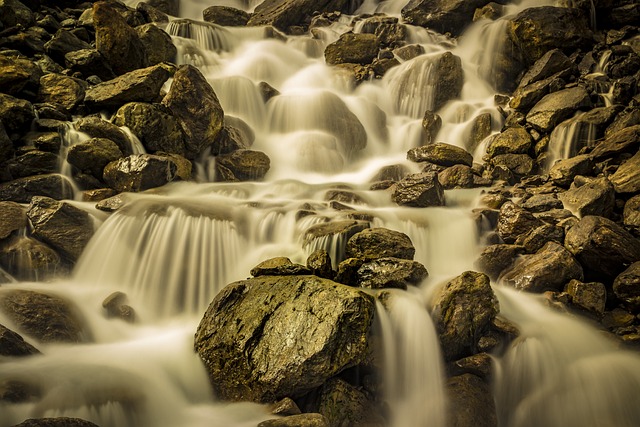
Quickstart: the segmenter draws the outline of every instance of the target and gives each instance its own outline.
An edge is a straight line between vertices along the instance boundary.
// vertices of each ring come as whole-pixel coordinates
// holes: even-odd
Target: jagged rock
[[[186,137],[186,157],[191,160],[213,143],[223,126],[224,113],[215,93],[201,72],[196,68],[190,65],[183,65],[178,68],[174,75],[174,79],[168,93],[161,102],[169,109],[180,124]]]
[[[49,418],[31,419],[27,419],[14,427],[100,427],[95,424],[91,422],[79,418],[59,417],[54,418]]]
[[[471,166],[473,162],[473,156],[464,149],[450,144],[439,142],[441,143],[433,143],[414,148],[408,151],[407,156],[408,159],[415,162],[428,162],[446,167],[458,164],[462,164],[467,166]]]
[[[584,277],[582,266],[576,260],[568,250],[558,243],[550,241],[537,252],[531,255],[523,255],[514,266],[501,275],[500,282],[521,290],[540,293],[549,290],[562,290],[570,280],[575,279],[582,281]]]
[[[160,106],[153,104],[138,102],[132,102],[124,105],[116,112],[112,120],[115,125],[121,127],[126,126],[136,135],[149,154],[160,151],[182,155],[185,155],[185,149],[184,136],[180,125],[177,120]]]
[[[260,26],[271,25],[283,31],[287,31],[292,26],[299,26],[303,25],[311,19],[311,12],[332,12],[336,11],[348,13],[353,13],[362,2],[361,0],[357,0],[353,2],[346,0],[266,0],[257,6],[247,24],[251,26]]]
[[[534,229],[528,234],[521,235],[515,242],[516,245],[522,245],[527,253],[535,253],[547,243],[551,241],[555,242],[559,244],[563,244],[565,235],[563,227],[551,224],[544,224]]]
[[[496,136],[491,142],[487,148],[486,152],[491,157],[504,154],[526,154],[531,150],[533,143],[531,136],[523,127],[510,127]]]
[[[65,64],[65,55],[71,52],[93,48],[90,44],[82,40],[71,32],[65,29],[60,29],[51,40],[48,41],[44,46],[47,55],[57,63],[61,65]]]
[[[476,375],[468,373],[462,375],[451,377],[447,382],[447,394],[449,398],[448,417],[449,426],[457,426],[497,427],[498,423],[494,399],[492,397],[492,391],[489,383]]]
[[[565,85],[565,81],[557,77],[552,77],[535,82],[525,86],[518,87],[513,94],[512,98],[509,102],[510,107],[522,112],[527,112],[539,102],[542,98],[550,93],[554,93],[563,89]]]
[[[297,404],[290,398],[286,397],[269,406],[269,410],[271,414],[278,415],[286,416],[293,415],[297,415],[301,414],[301,411]]]
[[[32,150],[1,164],[5,171],[0,173],[0,181],[7,181],[14,179],[22,178],[35,175],[55,173],[59,170],[59,159],[57,155],[52,153],[36,150]]]
[[[427,144],[434,142],[436,137],[442,126],[442,121],[441,117],[434,112],[427,109],[424,114],[422,121],[422,127],[425,131],[426,137],[425,141]]]
[[[124,155],[128,155],[132,154],[131,142],[130,142],[128,137],[121,129],[110,122],[94,116],[90,116],[79,119],[74,122],[74,128],[78,131],[85,133],[94,138],[105,138],[115,142],[119,149]]]
[[[148,3],[155,8],[159,10],[168,15],[175,16],[175,17],[180,16],[180,0],[150,0]]]
[[[171,74],[167,67],[160,65],[156,65],[148,68],[137,69],[113,79],[88,88],[85,97],[85,104],[89,107],[95,109],[104,109],[117,108],[126,103],[131,102],[152,102],[157,101],[160,94],[160,90]]]
[[[248,149],[253,143],[255,137],[250,128],[240,128],[225,124],[223,128],[217,136],[211,148],[211,154],[215,156],[222,154],[227,154],[239,149]],[[225,116],[225,121],[228,121],[229,116]]]
[[[19,95],[23,91],[32,93],[36,93],[39,85],[42,72],[38,66],[32,61],[22,58],[10,58],[0,54],[0,92],[10,95],[15,96]]]
[[[237,150],[228,154],[218,155],[216,163],[216,181],[257,181],[262,180],[270,168],[270,159],[266,154],[260,151],[248,150]]]
[[[47,245],[33,238],[24,236],[17,235],[0,242],[0,266],[17,279],[29,281],[36,280],[45,280],[56,274],[64,273],[66,270],[66,266],[57,252]]]
[[[425,50],[423,46],[418,44],[413,44],[395,48],[392,53],[402,61],[407,61],[421,55],[425,53]]]
[[[587,271],[612,276],[616,275],[633,263],[640,260],[640,241],[634,237],[620,226],[607,218],[595,216],[584,216],[579,223],[568,230],[565,239],[565,246],[582,264]]]
[[[52,73],[42,76],[40,80],[40,86],[38,94],[38,102],[57,104],[62,107],[63,111],[73,112],[80,104],[84,99],[85,95],[86,83],[81,80],[66,76]]]
[[[6,130],[9,135],[14,132],[20,132],[28,129],[35,117],[35,112],[32,104],[28,101],[4,94],[0,93],[0,116]]]
[[[149,65],[155,65],[164,62],[169,62],[176,63],[177,49],[173,43],[170,36],[156,25],[150,23],[136,27],[135,30],[140,40],[146,51]]]
[[[442,33],[450,33],[455,36],[460,35],[467,26],[473,21],[474,13],[477,8],[481,8],[488,4],[491,0],[412,0],[404,6],[401,13],[405,21],[410,24],[430,28]]]
[[[530,212],[535,213],[545,212],[554,209],[562,209],[563,205],[562,201],[554,194],[536,194],[526,200],[521,206]]]
[[[478,178],[473,172],[472,168],[466,165],[459,164],[449,167],[438,174],[438,180],[444,189],[465,188],[473,188],[476,184]]]
[[[74,166],[83,172],[88,172],[97,179],[102,180],[105,166],[111,162],[123,157],[123,154],[115,142],[105,138],[91,138],[87,140],[76,144],[68,148],[67,157],[67,161]]]
[[[560,49],[554,49],[547,52],[539,59],[533,65],[525,74],[520,81],[519,85],[520,87],[549,78],[559,73],[566,72],[558,77],[565,79],[567,77],[563,74],[571,74],[577,72],[575,65],[571,61]]]
[[[501,154],[491,158],[490,163],[493,168],[501,167],[506,169],[517,178],[531,175],[535,169],[535,162],[528,154]]]
[[[66,67],[87,77],[94,75],[104,81],[110,80],[117,77],[104,57],[95,49],[79,49],[65,54],[65,63]]]
[[[590,155],[582,154],[584,155],[578,155],[568,159],[563,159],[555,163],[551,168],[549,172],[549,177],[553,182],[555,184],[563,187],[567,187],[571,185],[576,177],[580,175],[587,176],[592,173],[594,165]]]
[[[529,123],[537,129],[544,132],[548,132],[561,122],[571,117],[578,109],[588,108],[592,106],[589,95],[584,88],[579,86],[567,89],[551,93],[543,97],[529,112],[526,117],[528,123]]]
[[[0,293],[0,308],[22,332],[46,343],[53,342],[65,342],[70,343],[86,341],[83,330],[82,322],[71,305],[61,298],[34,291],[20,290],[11,290]]]
[[[333,65],[345,63],[354,63],[363,65],[370,64],[377,56],[380,46],[377,38],[374,34],[352,33],[345,33],[335,42],[328,45],[325,50],[325,60],[327,64]]]
[[[30,27],[34,22],[34,15],[30,8],[26,6],[21,2],[17,0],[2,0],[0,3],[0,22],[4,28],[8,28],[18,26],[25,28]]]
[[[318,412],[325,416],[328,421],[328,426],[338,426],[347,425],[355,427],[380,427],[387,424],[379,408],[379,403],[368,398],[364,392],[343,380],[336,378],[332,378],[323,385],[319,392],[319,397]]]
[[[386,48],[395,48],[404,45],[408,38],[408,31],[406,25],[397,23],[399,18],[379,15],[375,15],[364,19],[363,18],[360,30],[363,33],[374,34],[377,38],[381,47]]]
[[[362,287],[371,289],[394,288],[407,289],[408,285],[418,286],[428,275],[427,269],[420,262],[390,257],[384,257],[365,263],[357,269],[357,284]]]
[[[612,183],[616,193],[637,193],[640,189],[640,150],[634,156],[622,163],[615,173],[609,177],[610,182]]]
[[[55,248],[64,256],[73,261],[77,260],[94,232],[93,221],[87,212],[69,204],[46,197],[37,196],[32,198],[31,203],[27,211],[27,215],[33,227],[32,235]]]
[[[387,257],[391,257],[409,260],[412,260],[415,254],[415,249],[410,239],[406,234],[396,231],[383,228],[368,228],[361,231],[349,238],[346,247],[346,256],[352,258],[358,258],[371,261]]]
[[[176,179],[177,175],[177,164],[169,158],[164,156],[145,154],[137,154],[128,156],[109,163],[104,169],[103,179],[112,188],[120,192],[129,191],[137,192],[164,185]]]
[[[626,202],[624,206],[623,217],[623,222],[625,226],[634,231],[637,235],[640,231],[640,195],[636,195],[631,198]]]
[[[332,268],[331,259],[327,251],[323,249],[318,249],[311,253],[307,259],[306,264],[307,268],[316,276],[328,279],[333,279],[335,274]]]
[[[629,267],[616,277],[613,283],[613,290],[615,295],[635,314],[640,313],[640,262],[635,262],[629,266]]]
[[[502,238],[505,243],[514,243],[518,237],[529,233],[536,228],[542,225],[542,222],[538,219],[530,212],[510,201],[502,205],[498,218],[497,231],[498,235]]]
[[[96,49],[108,62],[116,75],[121,75],[142,68],[148,67],[149,63],[144,44],[140,40],[136,32],[116,10],[110,3],[104,2],[98,2],[93,4],[93,22],[96,33]]]
[[[153,23],[169,23],[169,18],[167,14],[155,7],[148,3],[141,2],[137,4],[136,9],[143,17],[146,22]]]
[[[603,159],[608,157],[612,157],[625,152],[635,153],[640,145],[640,125],[634,125],[608,134],[605,139],[596,145],[590,154],[595,159]]]
[[[177,167],[176,174],[176,180],[181,180],[188,181],[193,179],[193,163],[189,160],[179,154],[162,152],[163,151],[159,151],[155,153],[160,156],[165,157],[175,163]]]
[[[449,361],[458,359],[475,353],[478,339],[489,327],[490,323],[499,311],[498,301],[491,288],[489,277],[482,273],[467,271],[448,282],[435,298],[432,316],[440,339],[445,360]]]
[[[358,277],[357,273],[359,269],[365,262],[365,260],[361,258],[347,258],[338,263],[337,271],[334,280],[339,283],[354,287],[359,287],[358,281]]]
[[[316,413],[305,413],[303,414],[293,415],[282,418],[263,421],[259,423],[257,427],[331,427],[331,425],[324,415]]]
[[[73,187],[69,180],[61,175],[51,174],[41,175],[31,176],[14,180],[4,184],[0,184],[0,201],[12,201],[20,203],[29,203],[32,197],[38,195],[50,197],[57,200],[68,199],[73,199]]]
[[[0,202],[0,240],[4,239],[10,236],[13,232],[27,227],[27,220],[26,213],[20,205],[14,202]]]
[[[375,309],[372,297],[356,289],[314,276],[265,276],[232,283],[216,296],[198,327],[195,338],[195,348],[205,365],[217,396],[224,400],[247,400],[259,402],[275,401],[284,397],[298,397],[315,388],[344,369],[358,364],[367,356],[367,337]]]
[[[440,183],[436,174],[424,172],[424,173],[410,174],[393,186],[391,197],[392,201],[401,206],[419,207],[438,206],[444,206],[445,202],[444,189]]]
[[[563,202],[565,208],[577,213],[581,217],[588,215],[593,215],[609,217],[614,209],[615,199],[615,194],[614,187],[606,177],[588,178],[580,179],[576,178],[570,188],[565,192],[558,195],[559,199]]]
[[[22,357],[40,353],[37,349],[30,344],[24,341],[24,340],[20,335],[0,324],[0,356],[9,357]]]
[[[473,265],[480,271],[488,275],[491,280],[496,280],[504,270],[512,266],[519,256],[524,254],[525,250],[524,246],[511,244],[496,244],[485,247]]]
[[[569,282],[565,288],[565,292],[570,295],[572,304],[582,309],[592,313],[601,318],[604,313],[606,301],[606,289],[604,284],[597,282],[584,283],[574,279]]]
[[[250,18],[250,14],[241,10],[232,7],[224,6],[210,6],[203,10],[203,17],[204,21],[224,26],[246,26]]]
[[[311,271],[306,267],[302,265],[293,263],[288,257],[276,257],[264,261],[251,269],[250,274],[255,277],[262,276],[279,276],[302,275],[306,275],[311,274]]]

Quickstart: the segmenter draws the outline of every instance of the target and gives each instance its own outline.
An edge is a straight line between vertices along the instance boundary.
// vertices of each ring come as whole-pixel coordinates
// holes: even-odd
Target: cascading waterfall
[[[35,389],[33,400],[16,405],[0,400],[0,427],[9,427],[29,417],[66,416],[81,417],[104,427],[253,427],[270,416],[265,406],[243,403],[219,403],[212,395],[204,368],[193,351],[193,333],[207,305],[226,284],[247,277],[251,268],[267,258],[284,255],[301,264],[314,249],[325,248],[335,264],[344,257],[345,238],[337,234],[305,241],[308,228],[336,220],[370,219],[371,227],[384,227],[408,234],[416,248],[415,259],[426,266],[431,276],[421,286],[406,292],[389,290],[378,307],[377,321],[382,334],[385,384],[393,427],[446,426],[443,366],[438,341],[429,314],[429,294],[440,284],[472,267],[478,251],[477,225],[470,215],[481,190],[447,190],[445,208],[414,209],[392,205],[387,193],[368,190],[372,179],[383,167],[396,165],[415,173],[419,166],[406,160],[406,151],[425,142],[420,122],[425,110],[434,108],[433,59],[449,49],[462,58],[465,78],[461,99],[448,103],[438,111],[444,121],[437,139],[470,149],[469,130],[480,115],[490,115],[490,133],[500,130],[504,120],[494,103],[486,67],[477,61],[478,39],[469,37],[457,45],[449,39],[423,29],[409,28],[411,42],[420,44],[428,52],[389,71],[383,79],[364,82],[358,86],[343,74],[323,64],[324,47],[347,29],[348,16],[311,36],[286,37],[267,28],[226,28],[197,21],[203,9],[215,3],[251,11],[261,2],[255,0],[181,1],[182,13],[166,27],[178,49],[178,63],[197,65],[218,94],[228,123],[249,132],[253,149],[266,152],[273,162],[264,183],[212,183],[212,155],[199,164],[201,182],[174,183],[147,193],[126,195],[126,205],[103,222],[81,257],[71,279],[48,284],[22,282],[3,285],[0,292],[23,288],[55,293],[78,307],[91,341],[77,344],[36,344],[44,355],[0,363],[0,382],[18,381]],[[496,362],[495,396],[502,427],[605,425],[600,416],[618,427],[635,426],[640,418],[636,395],[640,384],[640,361],[633,355],[615,349],[587,325],[545,309],[528,296],[497,288],[503,315],[520,326],[524,337]],[[125,292],[138,317],[133,325],[104,316],[101,302],[114,291]],[[357,12],[399,15],[407,0],[365,1]],[[327,191],[346,188],[358,197],[341,211],[330,208]],[[258,87],[264,81],[281,93],[265,103]],[[531,0],[505,9],[508,14],[541,1]],[[499,47],[489,44],[482,57]],[[0,317],[0,323],[13,327],[11,320]]]

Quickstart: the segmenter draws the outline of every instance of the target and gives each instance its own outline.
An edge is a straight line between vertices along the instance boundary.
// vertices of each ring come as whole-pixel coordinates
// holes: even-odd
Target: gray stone
[[[475,353],[478,339],[489,327],[492,320],[499,312],[498,301],[491,288],[489,277],[482,273],[467,271],[448,282],[435,298],[432,316],[442,345],[442,349],[445,360],[449,361],[458,359]]]
[[[89,173],[96,178],[102,180],[104,169],[109,163],[123,157],[123,154],[115,142],[105,138],[92,138],[69,147],[67,154],[67,161],[81,171]]]
[[[60,251],[62,255],[72,261],[77,261],[94,232],[93,221],[87,212],[69,204],[46,197],[32,197],[31,203],[27,211],[27,215],[33,227],[32,235]]]
[[[539,293],[549,290],[562,290],[570,280],[575,279],[582,281],[584,277],[583,270],[581,266],[567,249],[552,240],[536,253],[531,255],[523,255],[517,263],[500,277],[500,282],[520,290]]]
[[[407,285],[417,286],[428,277],[428,271],[422,264],[416,261],[391,257],[384,257],[365,263],[357,269],[357,284],[362,287],[373,289],[394,288],[407,289]]]
[[[195,349],[204,363],[217,396],[224,400],[246,400],[258,402],[270,402],[286,397],[298,397],[317,387],[346,368],[360,364],[366,356],[368,345],[367,338],[375,309],[372,297],[356,289],[314,276],[265,276],[232,283],[216,296],[198,327],[195,337]]]
[[[438,206],[445,206],[445,200],[444,189],[440,183],[436,174],[430,173],[419,173],[409,175],[404,178],[393,187],[391,198],[393,202],[401,206],[419,207]]]
[[[551,93],[542,98],[529,112],[526,117],[528,123],[543,132],[548,132],[561,122],[569,118],[578,110],[588,108],[592,106],[589,95],[584,88],[579,86]]]
[[[46,196],[57,200],[68,199],[73,199],[73,187],[69,180],[62,175],[54,174],[46,174],[26,177],[17,179],[0,185],[0,201],[12,201],[20,203],[30,203],[32,196]]]
[[[120,192],[129,191],[137,192],[164,185],[176,179],[177,175],[177,164],[168,157],[163,156],[144,154],[138,154],[125,157],[109,163],[104,169],[103,179],[112,188]]]
[[[606,177],[595,178],[575,179],[574,182],[566,192],[559,193],[558,197],[563,203],[565,208],[575,212],[579,217],[583,217],[587,215],[593,215],[609,217],[613,211],[615,202],[615,194],[614,187]]]

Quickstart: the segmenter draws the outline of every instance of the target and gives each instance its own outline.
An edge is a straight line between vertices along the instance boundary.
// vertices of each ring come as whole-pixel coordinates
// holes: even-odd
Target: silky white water
[[[75,306],[85,323],[87,342],[79,344],[42,344],[24,336],[44,354],[23,359],[0,360],[0,380],[27,383],[39,390],[38,397],[26,403],[0,402],[0,427],[11,426],[27,418],[66,416],[85,418],[103,427],[252,427],[271,416],[263,405],[218,402],[212,394],[204,368],[193,351],[193,333],[210,300],[228,283],[248,277],[251,268],[269,257],[286,256],[301,264],[315,247],[328,249],[335,266],[344,256],[344,238],[304,240],[309,227],[328,221],[370,217],[372,227],[385,227],[408,234],[417,249],[415,259],[426,266],[431,276],[422,287],[406,292],[394,291],[376,317],[384,338],[385,380],[392,427],[446,426],[443,368],[438,342],[428,313],[430,289],[472,267],[480,248],[472,214],[481,190],[447,190],[446,207],[419,209],[396,207],[387,192],[369,190],[373,178],[383,166],[398,165],[417,173],[419,166],[406,161],[406,151],[425,142],[420,122],[425,109],[433,107],[432,92],[414,90],[438,78],[429,74],[429,57],[450,50],[462,58],[465,75],[463,96],[439,109],[444,123],[437,139],[469,149],[469,128],[481,113],[491,115],[491,132],[498,132],[504,120],[493,102],[494,92],[475,54],[485,39],[469,37],[459,43],[423,29],[410,28],[411,42],[422,44],[427,54],[402,64],[382,79],[356,85],[348,76],[324,64],[323,48],[349,29],[349,16],[322,31],[321,38],[275,36],[266,28],[227,28],[198,22],[203,9],[211,5],[226,5],[252,11],[259,2],[237,0],[181,1],[181,16],[195,21],[173,20],[167,27],[179,51],[179,62],[198,66],[217,93],[229,121],[237,120],[255,136],[252,149],[266,152],[272,165],[263,183],[213,183],[215,157],[204,156],[197,165],[200,183],[174,183],[147,193],[126,195],[127,206],[108,217],[95,213],[97,230],[69,279],[52,283],[15,283],[1,286],[0,293],[15,289],[39,290],[63,297]],[[500,291],[503,315],[520,325],[526,338],[556,319],[582,346],[548,337],[543,356],[521,343],[500,359],[496,395],[502,425],[510,427],[594,425],[577,408],[580,395],[569,391],[589,385],[590,420],[601,416],[621,427],[635,414],[617,416],[633,403],[629,393],[606,399],[597,394],[601,382],[607,382],[601,393],[634,389],[640,365],[635,357],[603,344],[589,327],[541,309],[538,315],[525,315],[529,298]],[[125,292],[138,320],[133,324],[106,318],[100,303],[114,291]],[[398,16],[406,1],[365,1],[357,13],[384,12]],[[348,205],[353,211],[334,210],[328,205],[327,192],[342,188],[356,196]],[[281,94],[265,103],[257,84],[267,82]],[[547,367],[547,360],[560,360],[558,367],[533,376]],[[0,316],[0,323],[14,329],[10,320]]]

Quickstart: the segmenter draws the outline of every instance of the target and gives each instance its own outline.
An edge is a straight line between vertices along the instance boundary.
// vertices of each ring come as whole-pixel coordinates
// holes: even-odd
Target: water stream
[[[63,297],[77,306],[91,342],[71,345],[33,343],[44,355],[0,363],[0,381],[21,381],[39,389],[39,398],[24,404],[0,403],[0,427],[8,427],[30,417],[74,416],[90,420],[103,427],[253,427],[270,416],[264,406],[246,403],[222,404],[212,395],[204,368],[193,351],[193,333],[210,300],[228,283],[248,277],[250,268],[269,257],[286,256],[301,264],[315,247],[327,247],[335,265],[342,257],[340,241],[305,242],[305,230],[319,222],[351,218],[351,214],[371,217],[371,225],[405,232],[416,246],[416,259],[426,266],[431,276],[422,287],[409,292],[392,292],[385,309],[379,309],[378,322],[383,332],[392,427],[446,426],[443,369],[438,342],[427,310],[430,287],[472,268],[480,248],[476,227],[469,211],[476,206],[480,190],[447,190],[447,207],[422,209],[396,207],[386,192],[369,190],[372,179],[383,166],[398,165],[415,172],[419,168],[406,160],[406,150],[420,145],[424,138],[420,123],[424,110],[432,106],[430,95],[412,96],[412,88],[438,76],[428,76],[429,56],[450,49],[463,60],[465,75],[463,98],[442,107],[443,126],[437,139],[470,149],[466,133],[475,116],[490,113],[493,133],[502,127],[502,117],[493,102],[494,91],[484,78],[476,47],[491,44],[469,37],[457,46],[453,41],[422,29],[411,29],[412,42],[424,45],[427,54],[403,63],[383,78],[358,85],[323,63],[323,48],[347,29],[348,17],[323,30],[323,39],[306,36],[276,37],[263,28],[224,28],[199,22],[202,9],[216,3],[252,11],[259,2],[238,0],[216,1],[184,0],[181,16],[194,21],[175,20],[167,26],[179,51],[179,63],[198,65],[217,93],[229,120],[242,120],[255,136],[252,149],[264,151],[271,158],[271,169],[262,183],[212,183],[214,157],[206,156],[198,163],[200,182],[174,183],[148,193],[127,195],[127,206],[107,218],[96,217],[97,230],[69,279],[52,283],[14,283],[2,286],[0,292],[15,289],[41,290]],[[496,398],[502,426],[630,426],[640,420],[636,396],[640,381],[640,359],[614,348],[589,327],[540,307],[532,297],[499,290],[504,315],[521,326],[524,339],[497,362]],[[139,321],[133,324],[104,317],[101,301],[116,290],[126,293]],[[346,188],[356,196],[349,212],[330,209],[326,192]],[[357,13],[385,12],[397,16],[406,1],[365,1]],[[264,81],[282,93],[265,104],[257,86]],[[11,320],[0,317],[0,323],[12,328]],[[317,215],[302,215],[311,206]]]

